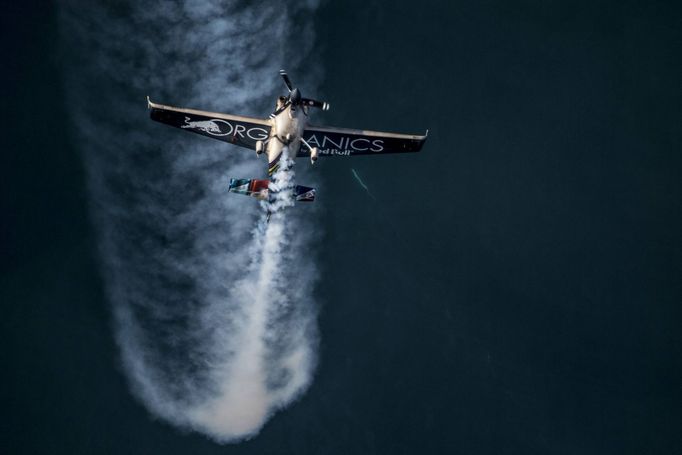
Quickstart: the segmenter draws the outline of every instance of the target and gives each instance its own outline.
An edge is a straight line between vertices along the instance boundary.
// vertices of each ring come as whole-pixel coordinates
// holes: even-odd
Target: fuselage
[[[307,123],[308,117],[308,107],[300,105],[298,106],[289,105],[272,119],[273,124],[267,144],[268,168],[268,175],[272,176],[279,167],[279,162],[282,157],[283,149],[288,146],[290,159],[295,157],[301,145],[301,139]],[[284,101],[282,97],[277,100],[277,107],[279,109]]]

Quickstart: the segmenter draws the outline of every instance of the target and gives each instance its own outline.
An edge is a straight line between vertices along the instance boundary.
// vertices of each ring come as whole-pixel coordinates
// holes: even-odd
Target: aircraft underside
[[[271,199],[278,186],[271,181],[281,166],[285,148],[292,157],[307,157],[314,163],[319,157],[334,156],[377,155],[385,154],[419,152],[426,140],[427,135],[411,135],[331,127],[312,126],[308,122],[309,109],[313,107],[326,110],[330,107],[327,103],[302,97],[300,91],[292,85],[283,69],[280,73],[289,91],[289,95],[278,98],[275,111],[267,119],[263,119],[191,109],[180,108],[153,103],[147,97],[150,119],[198,134],[253,150],[259,155],[264,154],[268,157],[268,179],[231,179],[228,191],[261,199]],[[315,189],[295,184],[292,195],[296,201],[309,202],[315,200]]]

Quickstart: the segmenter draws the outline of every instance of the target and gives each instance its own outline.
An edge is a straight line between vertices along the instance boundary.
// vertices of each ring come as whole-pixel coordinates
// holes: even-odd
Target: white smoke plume
[[[283,189],[269,207],[260,207],[254,199],[227,193],[229,178],[260,178],[268,164],[254,153],[149,121],[144,95],[163,103],[209,110],[264,117],[273,109],[273,97],[284,88],[276,72],[287,67],[297,84],[314,92],[316,73],[299,71],[303,58],[309,58],[314,37],[310,20],[316,4],[259,3],[251,8],[245,1],[197,0],[118,3],[63,1],[60,22],[62,30],[65,83],[77,139],[85,160],[94,221],[98,234],[106,287],[114,309],[115,335],[131,390],[150,412],[173,424],[207,434],[218,442],[237,441],[255,435],[274,412],[298,397],[312,381],[317,341],[315,307],[311,297],[316,274],[315,265],[308,252],[315,241],[310,206],[280,209],[292,203],[285,189],[293,185],[293,170],[285,164],[277,177]],[[265,209],[274,211],[269,224],[265,220]],[[314,184],[307,175],[300,184]]]

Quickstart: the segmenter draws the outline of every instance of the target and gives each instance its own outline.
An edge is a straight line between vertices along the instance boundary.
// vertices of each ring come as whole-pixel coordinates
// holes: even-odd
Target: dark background
[[[682,354],[679,305],[682,301],[681,150],[682,15],[673,3],[516,1],[464,2],[327,1],[317,10],[317,46],[325,77],[320,91],[333,107],[318,123],[412,133],[430,129],[428,144],[420,155],[319,160],[322,245],[319,260],[322,277],[315,293],[320,304],[321,362],[312,387],[298,402],[275,416],[255,439],[238,445],[219,446],[198,434],[187,434],[153,418],[129,395],[112,336],[110,308],[104,297],[81,157],[73,139],[63,92],[56,5],[45,2],[4,5],[2,16],[2,157],[0,297],[2,307],[2,412],[0,446],[3,453],[614,453],[676,453],[682,449]],[[369,188],[372,197],[353,179],[353,168]]]

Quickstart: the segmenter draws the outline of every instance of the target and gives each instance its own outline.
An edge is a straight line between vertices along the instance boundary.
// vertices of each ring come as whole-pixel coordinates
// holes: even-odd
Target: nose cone
[[[296,105],[300,104],[301,96],[299,89],[298,88],[294,88],[291,92],[290,95],[291,104]]]

